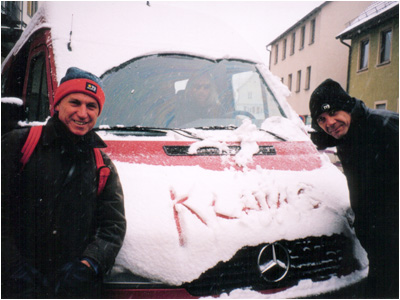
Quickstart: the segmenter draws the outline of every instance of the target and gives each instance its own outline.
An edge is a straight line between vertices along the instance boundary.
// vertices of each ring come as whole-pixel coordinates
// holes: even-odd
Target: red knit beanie
[[[105,95],[102,89],[102,83],[100,79],[96,76],[88,72],[75,67],[72,67],[67,70],[65,77],[62,78],[59,86],[56,91],[54,101],[53,110],[61,100],[68,95],[74,93],[83,93],[92,97],[98,102],[99,106],[99,115],[100,115],[105,102]]]

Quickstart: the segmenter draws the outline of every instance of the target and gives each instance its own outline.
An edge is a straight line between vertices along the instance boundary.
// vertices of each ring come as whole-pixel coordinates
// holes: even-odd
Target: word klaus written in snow
[[[241,212],[248,215],[250,211],[260,212],[275,208],[278,209],[282,206],[289,203],[288,197],[278,192],[276,197],[272,197],[268,194],[260,196],[261,192],[251,192],[252,204],[247,201],[248,196],[243,194],[240,197],[240,203],[242,203]],[[186,195],[179,196],[171,187],[170,192],[170,197],[173,202],[173,214],[177,231],[179,238],[179,243],[181,247],[185,246],[186,241],[184,232],[182,228],[182,224],[183,220],[181,215],[183,214],[185,210],[188,211],[197,218],[200,222],[206,226],[209,226],[205,218],[201,216],[202,214],[196,211],[196,209],[190,206],[187,202],[190,196]],[[218,198],[214,195],[213,199],[210,205],[212,209],[214,217],[227,220],[236,220],[240,219],[240,216],[229,215],[218,211],[216,203]],[[312,208],[316,209],[320,207],[320,201],[313,201]],[[305,188],[299,188],[296,195],[299,196],[305,192]],[[184,210],[180,209],[179,206],[184,207]]]

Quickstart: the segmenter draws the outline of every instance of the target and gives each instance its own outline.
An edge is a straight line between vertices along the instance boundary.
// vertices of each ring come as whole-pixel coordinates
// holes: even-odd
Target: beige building
[[[270,51],[270,58],[269,67],[271,72],[280,78],[292,93],[288,100],[297,113],[309,120],[309,100],[312,92],[325,78],[331,78],[337,81],[346,89],[349,52],[349,48],[336,39],[337,35],[346,28],[346,24],[357,16],[373,2],[359,1],[327,1],[316,8],[266,46]]]

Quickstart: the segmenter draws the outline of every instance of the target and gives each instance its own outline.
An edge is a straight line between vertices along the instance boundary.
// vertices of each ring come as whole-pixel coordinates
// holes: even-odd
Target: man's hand
[[[87,260],[81,260],[81,264],[82,263],[88,267],[93,270],[92,266],[90,264]]]
[[[100,294],[100,290],[101,276],[97,275],[93,269],[88,261],[84,259],[80,260],[77,259],[64,265],[60,270],[58,276],[56,280],[56,298],[99,298]]]

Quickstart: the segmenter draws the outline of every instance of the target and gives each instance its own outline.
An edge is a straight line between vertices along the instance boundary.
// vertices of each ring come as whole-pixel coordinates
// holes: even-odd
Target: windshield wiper
[[[159,135],[165,136],[168,131],[172,131],[182,136],[194,139],[200,140],[204,140],[204,139],[187,130],[182,129],[178,128],[166,128],[156,127],[134,126],[114,126],[107,128],[95,128],[96,131],[113,131],[130,132],[128,131],[141,132],[145,133],[148,132],[153,133]],[[194,129],[203,130],[234,130],[239,127],[232,125],[228,126],[217,126],[197,127]],[[258,129],[265,132],[282,141],[287,141],[287,139],[273,132],[263,129]]]
[[[144,132],[161,133],[165,135],[166,135],[166,132],[162,130],[164,129],[162,128],[151,127],[135,126],[114,126],[110,127],[99,127],[94,129],[94,130],[99,131],[123,131],[121,132],[127,131]]]
[[[199,140],[203,140],[204,139],[197,136],[193,133],[184,129],[172,128],[151,127],[139,126],[135,125],[137,126],[115,126],[107,128],[95,128],[96,131],[113,131],[130,132],[134,131],[135,132],[141,132],[145,133],[148,132],[164,136],[166,135],[168,131],[172,131],[178,134],[186,137],[195,139]]]
[[[195,127],[195,129],[204,130],[234,130],[238,128],[237,126],[231,125],[225,126],[219,125],[221,126],[213,126],[199,127]]]
[[[232,125],[228,125],[230,126],[217,126],[201,127],[197,127],[194,129],[209,130],[234,130],[238,128],[239,127]],[[277,139],[281,141],[287,141],[287,138],[285,138],[273,132],[263,129],[260,128],[259,130],[260,130],[267,133],[271,135]]]
[[[260,128],[259,130],[267,133],[282,141],[287,141],[287,139],[278,135],[278,134],[272,132],[267,130],[263,129]]]
[[[171,129],[167,129],[170,130],[176,133],[186,137],[195,139],[200,140],[204,140],[204,138],[199,137],[193,133],[189,131],[183,129],[173,128]]]

